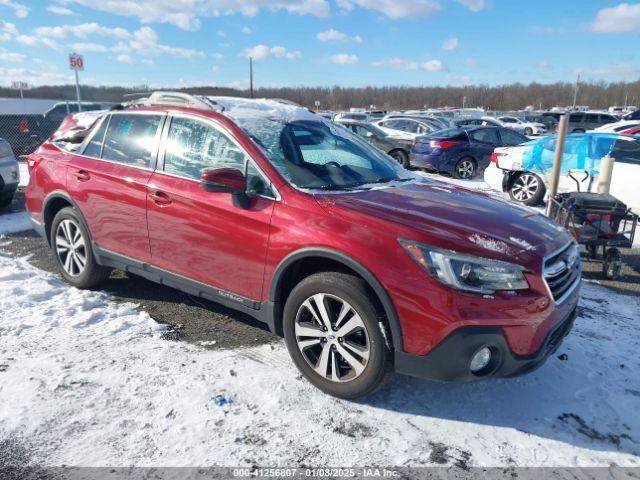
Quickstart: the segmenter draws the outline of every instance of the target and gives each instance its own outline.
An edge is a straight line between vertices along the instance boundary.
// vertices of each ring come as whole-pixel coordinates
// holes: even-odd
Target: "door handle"
[[[165,193],[160,191],[156,191],[152,193],[151,192],[150,197],[155,204],[159,206],[166,206],[172,203],[172,201],[170,197]]]
[[[74,172],[73,173],[77,180],[82,182],[87,181],[91,178],[90,177],[89,173],[83,170],[79,170]]]

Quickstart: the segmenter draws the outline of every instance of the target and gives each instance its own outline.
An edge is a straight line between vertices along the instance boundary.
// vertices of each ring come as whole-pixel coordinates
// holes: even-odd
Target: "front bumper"
[[[548,357],[555,352],[571,329],[577,314],[577,308],[574,309],[550,331],[539,349],[533,354],[524,356],[514,355],[511,351],[500,327],[480,327],[470,326],[457,329],[426,355],[421,356],[395,351],[395,368],[397,373],[446,382],[469,382],[494,377],[513,377],[533,371],[544,363]],[[487,346],[491,349],[493,359],[488,370],[481,375],[473,374],[469,368],[471,357],[481,348]]]

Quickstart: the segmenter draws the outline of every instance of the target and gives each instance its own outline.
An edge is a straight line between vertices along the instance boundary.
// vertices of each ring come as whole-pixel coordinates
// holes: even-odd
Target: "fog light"
[[[486,368],[489,363],[491,359],[491,350],[487,347],[483,347],[474,354],[471,360],[470,365],[470,369],[472,373],[477,373]]]

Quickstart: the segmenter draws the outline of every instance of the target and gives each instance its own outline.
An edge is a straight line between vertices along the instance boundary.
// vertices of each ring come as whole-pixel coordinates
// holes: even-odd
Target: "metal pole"
[[[552,174],[550,181],[549,196],[549,201],[547,202],[546,215],[549,217],[552,203],[551,200],[556,196],[558,188],[562,159],[564,152],[565,143],[569,117],[568,114],[563,114],[560,119],[558,129]]]
[[[79,81],[78,70],[75,70],[76,91],[76,92],[78,108],[78,112],[81,112],[81,97],[80,92]]]
[[[600,167],[600,171],[598,176],[597,189],[598,193],[606,194],[610,193],[610,188],[615,159],[609,155],[607,155],[601,159]]]
[[[580,75],[578,74],[574,90],[573,107],[574,111],[576,106],[577,100],[578,91],[579,87]]]
[[[252,57],[250,57],[250,98],[254,98],[253,78],[253,74]]]

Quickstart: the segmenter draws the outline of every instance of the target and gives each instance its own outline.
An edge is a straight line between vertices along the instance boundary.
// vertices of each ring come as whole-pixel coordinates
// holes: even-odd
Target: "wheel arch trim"
[[[50,229],[51,225],[47,225],[46,220],[46,213],[53,200],[60,199],[64,200],[72,206],[77,213],[81,222],[89,237],[89,241],[92,242],[92,235],[85,218],[77,204],[68,193],[62,190],[56,190],[49,193],[45,198],[43,202],[42,213],[42,229],[48,243],[50,246]]]
[[[278,310],[277,302],[281,291],[284,274],[297,262],[306,258],[325,258],[338,262],[351,269],[363,278],[376,295],[382,306],[386,315],[392,339],[393,348],[397,351],[403,351],[403,342],[402,331],[398,315],[395,306],[385,288],[369,269],[347,254],[337,250],[321,247],[308,247],[293,252],[286,256],[279,264],[272,275],[269,287],[269,303],[274,306],[274,312]],[[280,308],[285,307],[281,304]]]

